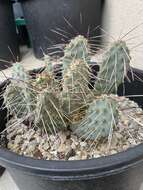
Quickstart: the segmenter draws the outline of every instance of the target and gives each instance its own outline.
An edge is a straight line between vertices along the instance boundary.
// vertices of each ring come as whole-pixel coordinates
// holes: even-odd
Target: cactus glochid
[[[5,105],[9,109],[10,113],[14,114],[18,117],[22,118],[32,112],[33,116],[33,125],[43,128],[49,133],[57,133],[57,131],[69,129],[69,126],[74,134],[85,139],[94,140],[100,138],[107,138],[117,126],[118,122],[118,102],[110,95],[113,93],[117,93],[118,86],[123,82],[129,69],[130,53],[126,43],[122,41],[115,42],[109,50],[105,53],[105,57],[100,65],[100,69],[96,78],[94,90],[89,88],[92,73],[90,65],[90,46],[87,39],[80,35],[71,40],[64,50],[64,56],[58,60],[61,65],[60,70],[61,77],[59,81],[55,76],[53,65],[53,61],[49,56],[45,56],[45,70],[35,79],[31,80],[29,76],[25,71],[23,67],[19,64],[14,64],[11,83],[7,88],[4,94]]]

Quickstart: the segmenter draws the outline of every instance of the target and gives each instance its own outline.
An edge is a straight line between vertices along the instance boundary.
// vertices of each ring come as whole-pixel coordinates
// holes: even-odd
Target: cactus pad
[[[4,103],[11,115],[12,114],[13,114],[19,118],[24,117],[29,113],[30,113],[33,111],[36,98],[35,92],[32,88],[28,82],[29,82],[29,76],[25,71],[22,65],[18,63],[17,63],[13,65],[12,78],[11,82],[7,87],[3,95],[4,99]]]
[[[15,80],[20,81],[18,80],[22,81],[26,81],[30,78],[29,77],[24,68],[22,65],[23,64],[18,63],[14,63],[16,64],[13,64],[12,73],[12,78]]]
[[[80,35],[71,40],[71,42],[65,47],[63,61],[63,67],[65,72],[66,70],[70,65],[70,64],[76,60],[84,60],[84,62],[89,63],[90,59],[89,53],[90,55],[90,50],[88,42],[86,38]]]
[[[45,91],[40,94],[37,98],[37,106],[35,112],[36,117],[35,118],[35,125],[44,129],[48,132],[56,134],[57,131],[60,130],[64,129],[66,126],[63,115],[62,114],[60,110],[60,103],[58,98],[55,92],[49,92],[45,90]]]
[[[124,79],[129,69],[130,57],[130,53],[128,47],[127,47],[125,42],[121,41],[116,41],[112,46],[109,51],[107,51],[105,55],[105,60],[104,58],[103,62],[100,67],[100,70],[97,77],[98,79],[95,85],[95,88],[99,95],[100,94],[104,94],[117,93],[118,86],[125,81],[124,80]]]
[[[63,106],[62,106],[64,111],[69,114],[70,113],[74,111],[83,106],[83,104],[86,104],[87,95],[89,94],[89,86],[90,76],[91,74],[89,65],[90,59],[90,50],[88,42],[86,38],[80,35],[71,40],[71,41],[66,47],[64,51],[63,64],[63,93],[62,91]]]
[[[18,117],[19,118],[25,117],[28,113],[32,113],[33,110],[35,106],[36,96],[34,92],[32,90],[25,87],[23,88],[20,86],[15,86],[17,85],[10,83],[12,84],[8,85],[3,95],[4,99],[4,104],[7,108],[10,114],[12,114]]]
[[[80,137],[84,139],[96,140],[98,138],[104,137],[108,137],[112,131],[114,127],[115,127],[118,120],[118,116],[117,105],[115,101],[111,97],[106,95],[101,95],[103,96],[99,97],[90,104],[89,107],[86,112],[85,116],[80,124],[79,124],[76,126],[75,124],[73,128],[74,129],[74,133],[78,135]]]
[[[90,73],[90,69],[88,65],[84,61],[80,60],[74,60],[76,61],[72,63],[66,73],[64,74],[63,79],[63,90],[62,92],[63,102],[65,106],[63,107],[67,109],[66,110],[65,112],[69,113],[84,105],[87,101],[87,97],[90,91],[89,87]]]

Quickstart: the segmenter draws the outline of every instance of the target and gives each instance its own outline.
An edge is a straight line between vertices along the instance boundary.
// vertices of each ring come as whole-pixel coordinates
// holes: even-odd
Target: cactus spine
[[[12,72],[12,79],[13,79],[18,82],[20,81],[27,82],[29,79],[29,77],[24,68],[20,63],[15,63],[14,65],[13,63]]]
[[[42,128],[51,133],[52,133],[56,134],[58,130],[61,130],[65,128],[66,126],[66,122],[65,124],[64,118],[60,109],[60,103],[57,95],[56,92],[48,91],[46,90],[40,94],[37,98],[37,104],[35,112],[35,125]]]
[[[127,72],[129,69],[130,57],[130,53],[128,47],[127,47],[125,42],[121,41],[117,41],[111,46],[110,50],[105,53],[105,57],[101,65],[100,66],[100,70],[97,77],[98,78],[96,84],[95,83],[95,88],[97,92],[97,94],[104,94],[117,93],[118,86],[122,83],[124,82],[124,77],[126,76]]]
[[[4,95],[4,103],[8,109],[11,114],[13,114],[19,118],[24,117],[28,114],[29,114],[33,111],[35,102],[35,93],[32,89],[28,83],[29,79],[29,77],[28,75],[21,64],[17,63],[13,65],[13,68],[11,84],[7,87],[5,92]]]
[[[118,120],[118,116],[117,105],[115,101],[111,97],[106,95],[102,95],[101,97],[97,97],[90,105],[89,103],[89,107],[86,111],[85,117],[83,119],[80,123],[74,126],[75,133],[80,137],[84,139],[87,139],[94,140],[98,138],[104,137],[108,137],[111,132],[116,125]]]
[[[66,72],[66,71],[72,63],[73,62],[76,60],[82,60],[86,63],[89,63],[90,61],[90,55],[89,57],[90,50],[89,43],[88,45],[88,40],[84,37],[80,35],[71,40],[69,44],[67,44],[64,50],[63,64],[64,72]]]
[[[79,36],[71,40],[70,44],[67,45],[64,52],[65,54],[63,60],[63,90],[62,92],[63,106],[65,109],[64,111],[68,113],[68,114],[75,111],[76,110],[80,107],[81,107],[85,104],[87,97],[87,93],[89,93],[89,86],[88,88],[90,77],[90,70],[89,65],[90,55],[89,57],[90,51],[89,46],[87,40],[87,39],[82,36]]]
[[[116,94],[119,85],[124,82],[124,78],[125,78],[129,69],[130,65],[129,66],[130,60],[130,53],[128,47],[127,47],[125,42],[121,41],[116,41],[112,46],[105,54],[105,57],[103,61],[100,66],[100,70],[98,74],[97,79],[95,83],[95,96],[90,104],[88,108],[86,107],[85,115],[84,113],[80,122],[78,119],[76,124],[75,122],[72,128],[75,134],[84,139],[88,139],[93,140],[103,137],[108,137],[117,124],[118,120],[118,103],[109,96],[108,94],[114,93]],[[75,117],[77,117],[76,114]],[[107,94],[105,95],[102,94]]]
[[[30,78],[20,64],[15,64],[13,68],[13,79],[4,94],[5,103],[10,112],[11,113],[15,113],[17,117],[24,117],[30,113],[34,114],[34,119],[33,123],[37,126],[45,129],[48,133],[52,133],[56,134],[58,130],[64,130],[70,126],[74,133],[81,138],[93,140],[100,138],[107,138],[115,128],[118,122],[118,104],[115,99],[110,95],[113,93],[117,93],[118,86],[123,82],[129,68],[130,56],[129,50],[124,41],[116,41],[109,50],[105,53],[105,57],[100,67],[95,84],[95,89],[89,89],[89,84],[92,73],[90,66],[90,46],[86,38],[82,36],[77,36],[65,47],[64,56],[59,61],[62,66],[62,71],[58,67],[59,75],[62,73],[62,79],[58,80],[55,76],[52,59],[46,54],[44,58],[45,62],[45,70],[38,76],[34,82],[34,86],[39,90],[35,92],[31,83]]]

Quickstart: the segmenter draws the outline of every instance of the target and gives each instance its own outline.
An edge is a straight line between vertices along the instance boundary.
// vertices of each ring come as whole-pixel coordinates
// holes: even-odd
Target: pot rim
[[[129,169],[129,167],[134,167],[142,162],[143,162],[143,144],[141,144],[122,152],[116,154],[98,158],[86,160],[66,161],[43,160],[39,160],[32,158],[19,155],[8,150],[3,148],[0,148],[0,164],[5,167],[8,168],[12,168],[22,170],[23,172],[27,172],[33,174],[44,176],[45,174],[49,179],[58,180],[71,180],[76,179],[76,180],[92,178],[97,178],[99,177],[121,172],[125,170]],[[138,69],[134,69],[134,71],[138,73],[143,74],[143,71]]]
[[[4,167],[9,168],[13,168],[21,170],[24,172],[32,173],[38,175],[42,176],[45,175],[52,179],[59,180],[65,179],[65,177],[68,179],[79,179],[98,178],[98,177],[110,175],[115,173],[119,173],[123,171],[128,169],[130,167],[134,167],[141,162],[143,162],[143,144],[141,144],[122,152],[108,156],[98,158],[86,160],[65,161],[43,160],[38,160],[33,158],[22,156],[8,150],[1,148],[0,151],[0,162]]]

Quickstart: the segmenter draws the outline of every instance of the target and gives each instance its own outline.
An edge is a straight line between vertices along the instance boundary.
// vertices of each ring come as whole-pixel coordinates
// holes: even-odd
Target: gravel
[[[10,128],[9,126],[7,129],[7,139],[8,141],[7,148],[12,151],[24,156],[33,157],[37,159],[52,160],[83,160],[88,159],[97,158],[114,154],[124,151],[137,145],[143,143],[143,110],[134,102],[124,97],[113,96],[113,98],[117,99],[119,103],[119,121],[116,129],[114,129],[113,133],[110,139],[101,139],[97,141],[93,141],[89,140],[85,141],[79,138],[75,135],[69,130],[60,132],[55,135],[51,134],[52,135],[44,134],[41,129],[37,129],[21,124]]]

